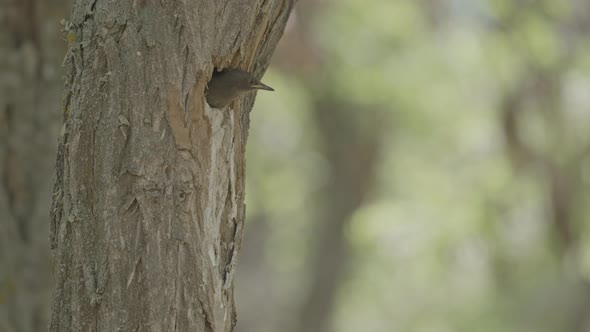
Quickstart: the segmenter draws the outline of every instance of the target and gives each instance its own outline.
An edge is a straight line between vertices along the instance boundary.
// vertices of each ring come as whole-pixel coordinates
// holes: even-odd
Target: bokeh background
[[[247,153],[247,226],[236,279],[238,332],[393,332],[590,332],[590,4],[589,0],[300,0],[263,81],[276,89],[275,93],[260,92],[253,111]],[[35,318],[35,323],[15,322],[1,312],[25,280],[13,277],[35,268],[39,276],[50,275],[43,262],[38,250],[25,252],[25,264],[8,248],[6,235],[0,254],[4,266],[0,266],[0,330],[6,330],[1,318],[25,328],[14,331],[42,330],[46,284],[38,280],[30,301],[15,301]],[[16,77],[59,85],[59,63],[50,56],[43,56],[32,73],[26,70],[27,43],[18,46],[4,42],[2,56],[15,52]],[[65,9],[38,12],[36,17],[45,19],[43,34],[59,34],[59,20],[67,15],[66,1],[50,0],[44,6]],[[65,42],[33,45],[49,55],[65,51]],[[9,125],[19,118],[0,115],[0,138],[10,136]],[[18,98],[7,92],[19,88],[3,84],[4,99]],[[42,106],[59,110],[58,102]],[[36,86],[41,96],[46,85]],[[57,135],[58,125],[48,133]]]

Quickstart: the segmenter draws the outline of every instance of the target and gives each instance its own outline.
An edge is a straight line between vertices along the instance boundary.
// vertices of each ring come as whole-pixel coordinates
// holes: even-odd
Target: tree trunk
[[[51,245],[55,250],[55,287],[49,331],[231,331],[236,322],[233,295],[233,276],[244,223],[244,152],[248,126],[248,115],[254,99],[250,96],[221,110],[207,106],[202,94],[214,68],[244,68],[260,76],[268,64],[272,52],[284,28],[295,0],[267,2],[263,0],[220,1],[130,1],[76,0],[72,20],[67,26],[70,45],[66,58],[66,86],[63,106],[66,118],[60,137],[54,187],[51,226]]]
[[[48,225],[52,174],[55,160],[55,144],[60,125],[60,92],[63,86],[60,67],[65,51],[65,44],[60,33],[60,20],[65,17],[68,0],[11,0],[0,3],[0,100],[0,331],[15,332],[46,331],[51,293],[51,279]]]
[[[333,81],[337,74],[338,66],[329,61],[330,55],[319,45],[314,44],[314,39],[309,28],[314,22],[313,16],[320,17],[329,7],[318,6],[318,2],[307,2],[297,9],[303,13],[279,47],[277,59],[284,64],[282,68],[287,71],[296,63],[299,69],[296,75],[308,86],[314,86],[310,91],[311,113],[317,130],[319,151],[325,159],[329,172],[325,183],[315,196],[317,220],[313,223],[313,236],[309,240],[310,252],[306,266],[306,279],[309,285],[297,310],[296,321],[290,325],[289,331],[324,332],[333,330],[332,318],[337,302],[337,298],[342,282],[346,280],[351,259],[349,242],[346,236],[346,229],[355,212],[360,208],[373,190],[376,168],[380,158],[383,135],[389,130],[382,108],[378,104],[360,103],[336,90]]]
[[[319,128],[322,150],[331,171],[327,182],[317,200],[321,206],[318,220],[315,224],[315,237],[311,240],[312,252],[308,268],[310,287],[300,308],[298,324],[293,331],[322,332],[333,330],[331,321],[339,288],[346,275],[350,259],[350,248],[345,232],[347,226],[355,211],[360,208],[372,189],[375,171],[379,157],[381,140],[384,127],[375,115],[379,113],[369,110],[375,106],[360,105],[344,98],[334,96],[328,87],[321,96],[314,96],[313,113],[315,122]],[[365,122],[372,124],[366,128],[362,126],[359,115],[372,114],[374,118]]]

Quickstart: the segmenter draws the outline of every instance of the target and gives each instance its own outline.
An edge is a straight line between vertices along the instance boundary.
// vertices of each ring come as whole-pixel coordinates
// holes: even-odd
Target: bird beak
[[[271,91],[275,91],[274,89],[269,86],[266,85],[260,82],[258,82],[256,83],[251,85],[251,88],[256,89],[266,90]]]

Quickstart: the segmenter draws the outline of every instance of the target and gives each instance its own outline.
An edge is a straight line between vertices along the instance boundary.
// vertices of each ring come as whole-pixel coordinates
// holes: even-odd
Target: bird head
[[[274,89],[264,84],[258,80],[251,74],[245,71],[239,70],[233,70],[223,74],[227,76],[227,80],[234,83],[232,84],[241,91],[246,92],[253,90],[263,90],[274,91]]]
[[[262,83],[251,74],[245,71],[238,69],[227,70],[213,73],[211,80],[207,83],[207,88],[205,92],[208,104],[213,107],[218,108],[226,106],[232,101],[238,98],[242,95],[254,90],[263,90],[274,91],[274,89]]]

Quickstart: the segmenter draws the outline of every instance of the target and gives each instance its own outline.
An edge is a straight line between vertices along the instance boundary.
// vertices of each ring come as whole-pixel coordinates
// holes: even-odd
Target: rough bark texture
[[[66,14],[69,3],[64,0],[7,0],[0,2],[0,315],[0,331],[15,332],[46,331],[51,291],[50,254],[48,236],[48,223],[53,169],[55,160],[55,148],[61,120],[59,111],[61,91],[63,87],[61,64],[65,50],[65,44],[60,33],[60,21]]]
[[[244,153],[248,124],[248,114],[253,102],[253,95],[222,110],[209,108],[204,101],[203,92],[214,68],[242,68],[260,75],[268,64],[270,56],[283,30],[294,1],[237,0],[233,1],[77,0],[75,4],[67,38],[70,44],[66,59],[66,88],[63,108],[66,120],[60,135],[51,222],[51,245],[55,250],[55,287],[49,331],[231,331],[236,321],[233,297],[233,276],[244,223]]]

